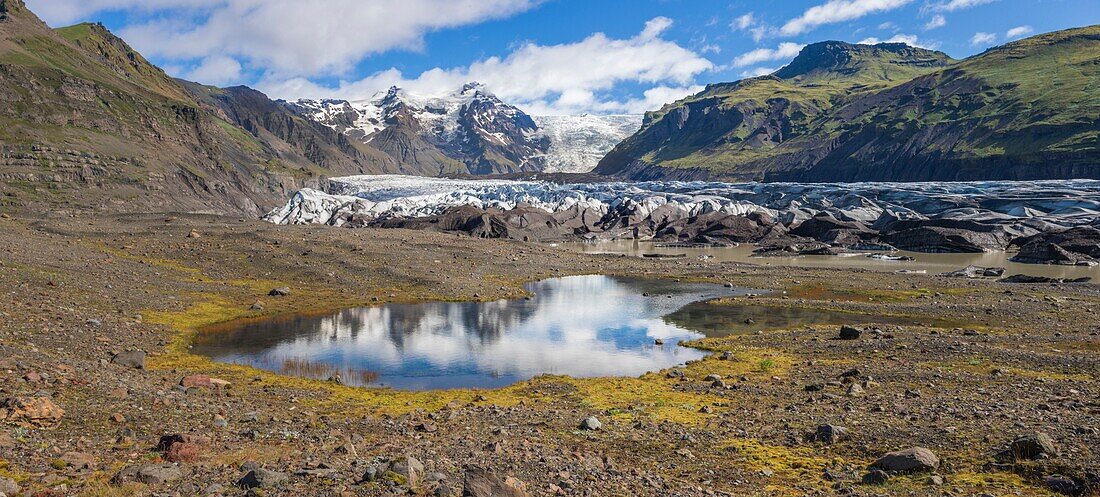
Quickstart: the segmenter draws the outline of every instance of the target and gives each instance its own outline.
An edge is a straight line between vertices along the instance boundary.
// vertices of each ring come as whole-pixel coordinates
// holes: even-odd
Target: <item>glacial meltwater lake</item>
[[[283,374],[323,379],[338,375],[345,384],[415,390],[462,388],[497,388],[544,374],[558,374],[576,377],[637,376],[703,357],[707,353],[677,344],[682,341],[703,338],[702,330],[678,325],[664,318],[692,303],[724,296],[742,295],[759,291],[709,284],[623,278],[595,275],[549,279],[525,286],[534,296],[529,299],[450,303],[396,304],[349,309],[322,316],[298,316],[226,324],[206,330],[195,337],[192,351],[224,363],[245,364]]]

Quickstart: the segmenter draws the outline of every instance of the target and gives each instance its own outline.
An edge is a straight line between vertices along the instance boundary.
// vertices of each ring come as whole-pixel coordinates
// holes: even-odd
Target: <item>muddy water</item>
[[[1021,264],[1009,261],[1013,254],[1006,252],[964,254],[956,253],[918,253],[901,251],[890,254],[913,257],[914,261],[892,261],[873,259],[861,254],[850,256],[824,256],[752,257],[754,246],[745,244],[734,247],[700,248],[659,247],[657,243],[628,240],[618,240],[587,243],[561,243],[560,248],[588,253],[606,253],[623,254],[640,257],[644,254],[684,255],[688,258],[710,257],[715,261],[729,261],[763,265],[839,268],[856,268],[890,272],[902,270],[915,271],[926,271],[929,276],[952,271],[971,265],[982,267],[1006,267],[1005,276],[1021,274],[1059,278],[1091,277],[1095,280],[1100,280],[1100,267]]]
[[[674,325],[694,330],[709,336],[725,336],[765,330],[791,329],[809,326],[870,324],[943,327],[954,327],[957,323],[935,319],[924,319],[914,316],[891,316],[864,314],[821,309],[757,305],[717,305],[706,302],[697,302],[688,305],[666,317],[666,321]]]

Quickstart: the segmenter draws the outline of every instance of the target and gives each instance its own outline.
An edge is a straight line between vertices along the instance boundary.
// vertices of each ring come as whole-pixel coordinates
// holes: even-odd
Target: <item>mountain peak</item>
[[[912,77],[913,69],[942,67],[951,63],[952,59],[944,53],[908,45],[904,43],[854,44],[838,41],[824,41],[805,46],[792,62],[774,74],[781,79],[834,79],[838,77],[848,77],[892,80],[908,79]]]

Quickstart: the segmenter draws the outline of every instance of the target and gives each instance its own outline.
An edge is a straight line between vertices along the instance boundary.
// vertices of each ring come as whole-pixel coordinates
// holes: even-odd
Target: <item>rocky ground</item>
[[[955,278],[843,270],[766,267],[693,260],[659,260],[583,255],[526,243],[420,231],[285,226],[225,217],[147,215],[46,220],[0,218],[0,494],[9,496],[250,495],[693,496],[700,495],[1037,495],[1094,493],[1100,466],[1100,318],[1100,288],[1090,284],[1009,284],[990,278]],[[562,275],[594,273],[694,279],[776,290],[753,304],[812,307],[880,315],[915,316],[937,326],[873,326],[843,331],[834,326],[768,330],[698,342],[714,355],[685,367],[635,378],[577,379],[547,376],[495,391],[396,392],[284,377],[244,367],[216,364],[188,353],[188,339],[201,326],[234,319],[401,301],[520,297],[522,282]]]

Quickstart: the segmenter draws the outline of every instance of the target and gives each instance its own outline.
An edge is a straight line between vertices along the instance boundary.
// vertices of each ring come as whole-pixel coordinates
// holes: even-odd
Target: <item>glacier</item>
[[[791,226],[825,211],[840,219],[870,223],[887,213],[902,219],[937,218],[990,221],[1022,221],[1038,226],[1046,224],[1066,227],[1089,224],[1100,218],[1100,181],[1084,180],[1020,182],[803,184],[784,183],[658,182],[628,182],[556,183],[538,180],[524,181],[485,179],[468,180],[390,175],[330,178],[324,190],[304,189],[295,193],[286,204],[266,214],[265,219],[276,224],[317,224],[341,226],[352,216],[368,219],[410,218],[436,216],[456,206],[472,206],[480,209],[495,208],[508,212],[523,204],[552,214],[579,207],[605,214],[627,207],[643,218],[663,205],[691,216],[717,212],[735,215],[761,212]]]

